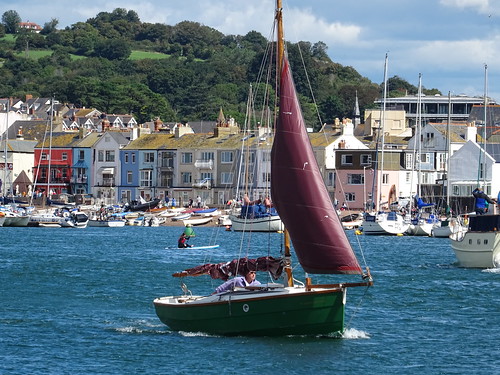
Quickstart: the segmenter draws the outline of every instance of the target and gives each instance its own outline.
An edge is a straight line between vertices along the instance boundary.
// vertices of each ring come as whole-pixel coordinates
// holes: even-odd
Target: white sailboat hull
[[[126,221],[122,220],[89,220],[88,225],[90,227],[124,227],[126,223]]]
[[[246,218],[240,218],[230,214],[229,219],[231,222],[231,226],[232,230],[237,231],[267,232],[276,232],[283,231],[284,226],[279,216],[269,216],[267,217],[250,219]]]
[[[421,222],[423,223],[414,224],[410,224],[408,230],[407,229],[407,234],[415,236],[431,236],[434,229],[440,227],[440,223],[431,223]]]
[[[362,224],[363,233],[367,235],[402,235],[407,231],[409,227],[409,223],[407,223],[401,215],[397,214],[389,216],[388,213],[381,213],[376,215],[366,215],[365,219]]]

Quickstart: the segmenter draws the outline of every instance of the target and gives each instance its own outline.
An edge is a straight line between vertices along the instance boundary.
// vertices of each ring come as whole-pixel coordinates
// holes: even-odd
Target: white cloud
[[[440,0],[440,3],[445,6],[462,9],[466,9],[470,8],[475,9],[478,13],[483,14],[492,14],[496,9],[496,11],[500,10],[500,0]]]

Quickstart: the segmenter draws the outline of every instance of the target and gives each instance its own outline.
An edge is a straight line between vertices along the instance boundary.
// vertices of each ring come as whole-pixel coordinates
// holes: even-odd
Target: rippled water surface
[[[126,227],[73,229],[45,228],[1,228],[0,263],[0,374],[186,374],[194,371],[206,374],[236,373],[241,374],[269,374],[277,371],[290,374],[330,373],[413,374],[500,374],[500,357],[498,353],[498,339],[500,331],[500,272],[456,268],[454,256],[447,239],[412,237],[374,237],[349,235],[356,247],[359,240],[375,282],[374,288],[349,288],[346,319],[350,323],[343,339],[327,337],[232,338],[172,332],[157,319],[152,302],[155,297],[180,292],[179,281],[171,277],[172,273],[207,261],[220,262],[237,257],[241,243],[238,233],[196,227],[197,236],[192,242],[200,245],[208,242],[221,244],[216,252],[165,250],[166,246],[174,246],[181,229],[169,227],[150,228]],[[279,234],[254,234],[248,246],[250,255],[267,255],[268,245],[280,246]],[[189,288],[195,293],[210,293],[219,283],[203,276],[189,280]]]

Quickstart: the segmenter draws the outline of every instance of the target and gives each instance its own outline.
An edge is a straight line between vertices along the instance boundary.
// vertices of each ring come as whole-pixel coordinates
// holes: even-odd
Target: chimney
[[[17,133],[16,138],[18,140],[24,140],[23,132],[22,130],[22,126],[20,126]]]
[[[102,124],[102,132],[106,132],[110,127],[110,123],[108,119],[103,119]]]
[[[154,121],[154,132],[159,132],[160,130],[160,128],[162,124],[161,120],[158,118],[157,117]]]
[[[466,141],[472,141],[476,143],[477,141],[477,127],[475,126],[475,122],[473,122],[467,124],[466,139]]]
[[[181,125],[183,124],[179,123],[177,125],[176,123],[175,134],[175,138],[179,138],[186,134],[194,134],[194,133],[193,129],[188,125],[190,124]]]

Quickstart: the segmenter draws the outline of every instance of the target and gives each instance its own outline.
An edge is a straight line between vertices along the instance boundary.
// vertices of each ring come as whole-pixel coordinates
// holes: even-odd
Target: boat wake
[[[490,268],[482,270],[482,272],[498,274],[500,274],[500,268]]]
[[[354,329],[355,328],[349,328],[351,329],[346,329],[342,335],[342,338],[345,339],[370,339],[370,335],[367,332]]]
[[[156,324],[152,324],[146,321],[141,321],[136,325],[131,325],[123,327],[116,327],[111,330],[119,333],[128,334],[167,334],[172,332],[164,327],[166,326]]]

